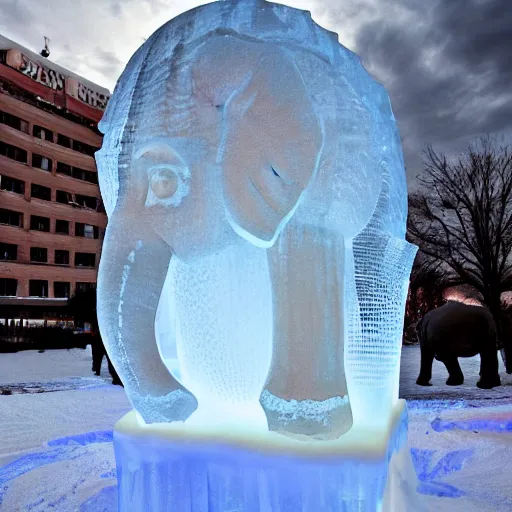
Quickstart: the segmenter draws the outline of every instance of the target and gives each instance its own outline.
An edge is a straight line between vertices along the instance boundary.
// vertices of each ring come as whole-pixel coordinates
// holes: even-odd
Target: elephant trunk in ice
[[[98,278],[98,317],[101,331],[105,339],[108,353],[115,366],[124,369],[123,376],[124,385],[136,409],[147,423],[186,419],[196,407],[195,399],[171,375],[161,360],[154,337],[154,322],[159,299],[171,255],[169,246],[133,215],[117,211],[111,216],[105,235],[105,245],[109,250],[104,251],[101,259]]]

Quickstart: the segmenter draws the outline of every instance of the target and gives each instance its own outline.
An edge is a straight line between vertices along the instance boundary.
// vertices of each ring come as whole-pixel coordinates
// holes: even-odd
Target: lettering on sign
[[[64,90],[67,94],[96,109],[105,110],[110,96],[101,92],[92,89],[72,78],[67,77],[55,70],[47,68],[41,64],[30,59],[16,49],[7,50],[6,59],[6,64],[39,83],[56,91],[60,91]]]
[[[96,109],[105,110],[110,96],[98,91],[92,89],[72,78],[67,78],[66,89],[67,94]]]
[[[103,94],[93,90],[78,82],[77,93],[78,99],[88,104],[93,107],[98,109],[105,110],[107,105],[108,97]]]
[[[13,49],[7,51],[6,58],[6,64],[11,67],[17,70],[26,76],[39,83],[54,90],[59,91],[63,90],[65,87],[65,79],[64,75],[54,70],[48,68],[30,59],[21,53],[19,50]]]
[[[32,61],[23,55],[22,56],[22,62],[19,71],[25,75],[28,76],[37,82],[48,87],[59,91],[64,89],[65,83],[65,77],[60,73],[52,69],[48,69],[37,63]]]

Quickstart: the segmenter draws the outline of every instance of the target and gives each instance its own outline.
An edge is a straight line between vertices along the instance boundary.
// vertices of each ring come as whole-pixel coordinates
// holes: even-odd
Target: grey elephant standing
[[[479,354],[481,358],[480,379],[477,384],[479,388],[488,389],[501,385],[498,369],[497,341],[496,328],[491,313],[486,307],[474,306],[454,301],[450,301],[444,305],[426,314],[418,323],[417,328],[421,350],[421,366],[420,373],[416,382],[418,385],[429,386],[432,375],[432,366],[434,358],[444,363],[449,374],[446,385],[461,385],[464,381],[464,376],[458,362],[458,357],[472,357]]]

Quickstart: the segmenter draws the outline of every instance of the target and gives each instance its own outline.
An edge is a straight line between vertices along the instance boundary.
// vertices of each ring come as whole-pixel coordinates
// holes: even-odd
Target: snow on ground
[[[92,377],[92,358],[91,345],[84,349],[56,350],[47,350],[41,353],[35,350],[12,353],[0,353],[0,385],[27,382],[38,382],[62,380],[67,378],[86,377]],[[106,358],[104,358],[101,373],[103,377],[108,378]]]
[[[512,402],[508,400],[488,401],[484,404],[472,402],[454,404],[443,401],[414,401],[409,403],[409,444],[419,482],[418,492],[423,495],[429,511],[444,512],[503,512],[512,510],[512,490],[510,486],[512,470]]]
[[[60,512],[112,512],[116,511],[115,462],[112,444],[112,426],[130,407],[123,388],[111,385],[105,362],[100,377],[92,375],[90,350],[73,349],[69,351],[24,352],[12,354],[0,354],[0,390],[11,390],[13,394],[0,396],[0,510],[8,512],[45,512],[49,510]],[[439,512],[492,512],[512,510],[512,491],[510,485],[512,470],[512,378],[501,371],[503,386],[488,391],[477,388],[479,358],[460,360],[466,379],[464,386],[448,387],[444,383],[447,377],[444,365],[434,361],[432,387],[424,388],[415,385],[420,359],[419,347],[404,347],[402,356],[401,395],[409,400],[409,443],[419,481],[418,490],[428,510]]]

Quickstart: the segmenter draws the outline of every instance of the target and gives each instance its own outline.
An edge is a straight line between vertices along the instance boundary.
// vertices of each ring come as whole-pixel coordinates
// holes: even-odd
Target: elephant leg
[[[93,358],[92,370],[96,375],[100,375],[102,362],[103,358],[105,354],[105,350],[103,344],[98,340],[96,336],[95,336],[91,344],[92,348],[92,360]]]
[[[464,380],[464,376],[461,369],[457,358],[453,357],[449,358],[447,356],[443,361],[449,374],[446,384],[451,386],[455,386],[463,384]]]
[[[435,354],[434,350],[427,347],[422,343],[421,346],[421,360],[420,373],[415,384],[423,386],[429,386],[433,385],[430,382],[432,375],[432,367]]]
[[[481,351],[481,356],[480,379],[477,383],[477,387],[484,389],[489,389],[501,385],[501,382],[498,369],[498,361],[497,350],[491,347],[491,350]]]

